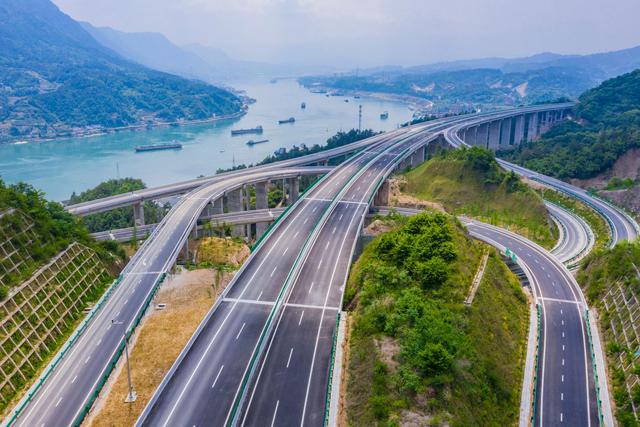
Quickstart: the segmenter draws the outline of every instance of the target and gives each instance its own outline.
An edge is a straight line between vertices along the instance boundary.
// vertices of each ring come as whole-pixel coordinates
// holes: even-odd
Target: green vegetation
[[[631,188],[635,185],[635,181],[630,178],[626,178],[614,177],[610,179],[605,188],[607,190],[612,190],[627,189]]]
[[[38,238],[24,249],[29,253],[33,261],[26,264],[24,269],[7,276],[4,285],[8,287],[14,286],[32,274],[35,269],[46,262],[73,242],[78,242],[96,251],[102,260],[108,265],[112,265],[118,258],[124,259],[124,254],[118,244],[112,241],[97,243],[89,234],[81,220],[66,212],[59,203],[47,201],[41,193],[28,184],[23,183],[7,186],[0,179],[0,211],[11,208],[18,209],[33,221],[35,234]]]
[[[356,129],[352,129],[346,132],[342,131],[338,132],[327,140],[325,145],[315,144],[310,147],[303,144],[299,146],[294,145],[291,149],[282,148],[255,165],[264,165],[279,161],[291,159],[300,157],[339,147],[359,141],[376,135],[377,133],[370,129],[360,130]],[[225,169],[221,168],[217,170],[217,173],[221,173],[236,170],[244,169],[253,165],[240,164],[233,167]]]
[[[586,258],[577,277],[578,281],[584,289],[589,302],[600,311],[600,327],[603,331],[604,344],[607,352],[609,373],[613,396],[616,404],[616,418],[622,427],[640,427],[640,420],[635,418],[631,404],[632,400],[636,407],[640,406],[640,385],[636,384],[629,392],[626,385],[640,378],[640,359],[637,354],[637,336],[633,325],[634,321],[630,314],[638,310],[637,299],[640,295],[640,243],[622,242],[612,249],[595,251]]]
[[[423,213],[408,219],[393,216],[397,229],[380,236],[367,246],[352,270],[345,293],[345,304],[353,313],[348,366],[347,413],[349,424],[354,426],[401,425],[409,419],[420,425],[513,425],[517,420],[528,320],[528,304],[517,280],[493,251],[473,306],[465,308],[463,302],[481,258],[481,244],[470,240],[459,223],[448,215]]]
[[[523,183],[515,173],[503,171],[495,160],[493,152],[477,147],[469,149],[454,150],[441,152],[428,161],[405,174],[406,182],[402,190],[417,198],[440,203],[449,213],[474,217],[490,223],[511,229],[527,237],[548,248],[552,247],[557,239],[557,230],[549,217],[542,200],[536,193]]]
[[[130,192],[147,188],[142,180],[131,178],[122,178],[120,179],[111,179],[101,183],[92,189],[87,190],[78,195],[73,192],[68,203],[73,204],[90,201],[111,196]],[[134,225],[134,216],[133,207],[126,207],[91,215],[82,218],[90,232],[94,232],[124,228],[130,227]],[[146,201],[144,205],[145,222],[151,224],[161,221],[169,207],[167,206],[162,207],[152,201]]]
[[[242,112],[242,101],[228,91],[198,81],[185,79],[149,69],[127,61],[97,42],[75,21],[63,13],[49,0],[4,0],[0,9],[0,121],[0,142],[28,138],[47,138],[99,132],[104,129],[188,120],[203,120]]]
[[[548,132],[538,141],[526,143],[511,152],[499,153],[502,157],[545,174],[563,179],[574,178],[584,179],[592,177],[610,168],[621,155],[631,149],[640,147],[640,69],[631,73],[606,81],[600,86],[584,93],[580,98],[580,102],[576,108],[576,121],[559,124]]]
[[[537,190],[543,199],[556,204],[574,213],[583,219],[589,225],[595,236],[595,241],[594,250],[601,248],[604,249],[608,245],[610,238],[610,229],[603,217],[591,208],[574,198],[563,194],[551,189],[546,189],[542,190]]]

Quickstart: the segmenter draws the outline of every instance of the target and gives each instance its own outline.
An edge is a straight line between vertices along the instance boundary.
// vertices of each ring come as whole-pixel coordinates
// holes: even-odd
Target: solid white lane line
[[[299,319],[298,326],[300,326],[304,315],[304,310],[302,310],[301,314]]]
[[[293,346],[290,350],[290,351],[287,362],[286,367],[287,368],[289,368],[290,363],[292,355],[294,349]]]
[[[222,365],[219,370],[211,386],[211,388],[214,388],[220,376],[222,371],[223,371],[224,365]]]
[[[271,426],[272,427],[274,427],[277,413],[279,404],[279,400],[277,400],[275,407],[275,408],[272,419]]]
[[[235,340],[239,340],[238,339],[242,332],[246,324],[246,322],[243,322],[243,323],[237,335],[236,336]]]

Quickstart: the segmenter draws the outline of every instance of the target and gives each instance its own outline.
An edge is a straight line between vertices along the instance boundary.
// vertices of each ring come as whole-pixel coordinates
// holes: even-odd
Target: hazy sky
[[[640,44],[640,0],[308,0],[52,0],[64,11],[76,19],[127,31],[159,31],[178,44],[199,43],[221,48],[236,58],[279,62],[296,61],[348,66],[366,66],[386,64],[413,65],[446,60],[475,58],[491,56],[521,56],[547,51],[562,53],[587,53],[619,49]]]

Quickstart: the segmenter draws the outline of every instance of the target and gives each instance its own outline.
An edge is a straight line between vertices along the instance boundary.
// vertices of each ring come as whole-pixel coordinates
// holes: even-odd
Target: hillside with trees
[[[580,98],[576,110],[575,121],[561,123],[542,136],[540,140],[523,144],[512,152],[499,153],[499,155],[524,166],[561,179],[569,179],[573,178],[584,179],[593,177],[612,167],[618,158],[631,149],[640,148],[640,69],[607,81],[598,87],[584,93]],[[627,177],[635,180],[637,176]]]
[[[32,138],[48,138],[89,134],[115,128],[152,125],[157,123],[202,120],[242,113],[242,103],[240,99],[228,91],[203,83],[152,70],[128,61],[98,43],[75,21],[63,13],[49,0],[4,0],[0,5],[0,142]]]
[[[368,245],[352,269],[345,293],[345,307],[350,312],[345,402],[348,426],[399,425],[449,425],[453,426],[490,425],[514,425],[517,419],[528,322],[528,304],[518,281],[492,249],[484,275],[472,306],[465,307],[463,302],[482,257],[483,245],[470,239],[461,225],[451,216],[440,213],[422,213],[408,219],[393,214],[385,220],[394,230],[379,236]]]
[[[111,179],[101,183],[95,187],[79,194],[73,193],[70,197],[69,204],[76,204],[95,200],[107,197],[139,190],[146,188],[146,184],[141,179],[127,178]],[[133,207],[124,207],[101,213],[89,215],[82,218],[82,221],[87,227],[90,232],[104,231],[130,227],[134,225],[134,218]],[[143,204],[144,209],[145,221],[150,224],[160,222],[168,209],[153,202],[148,201]]]

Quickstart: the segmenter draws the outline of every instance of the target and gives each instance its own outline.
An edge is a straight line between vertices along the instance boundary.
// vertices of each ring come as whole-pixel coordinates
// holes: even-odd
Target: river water
[[[7,183],[24,181],[45,192],[48,198],[61,201],[67,199],[73,191],[80,192],[110,178],[123,177],[141,178],[149,187],[213,174],[217,169],[230,167],[234,164],[256,163],[279,148],[302,144],[322,144],[339,130],[347,130],[358,127],[358,105],[362,105],[362,127],[377,130],[390,130],[411,119],[411,112],[405,104],[369,98],[357,99],[311,93],[293,80],[281,80],[276,83],[262,82],[243,82],[232,84],[235,88],[244,90],[257,101],[249,107],[248,113],[240,119],[205,124],[121,132],[100,136],[21,144],[0,145],[0,176]],[[134,146],[174,141],[184,144],[182,149],[139,153],[134,152]],[[265,132],[261,135],[230,136],[231,129],[254,127],[261,124]],[[252,146],[245,145],[249,139],[269,139],[269,142]],[[294,116],[296,123],[279,125],[276,121]],[[384,111],[390,112],[388,120],[381,120],[379,114]],[[299,108],[302,102],[306,102],[306,109]]]

